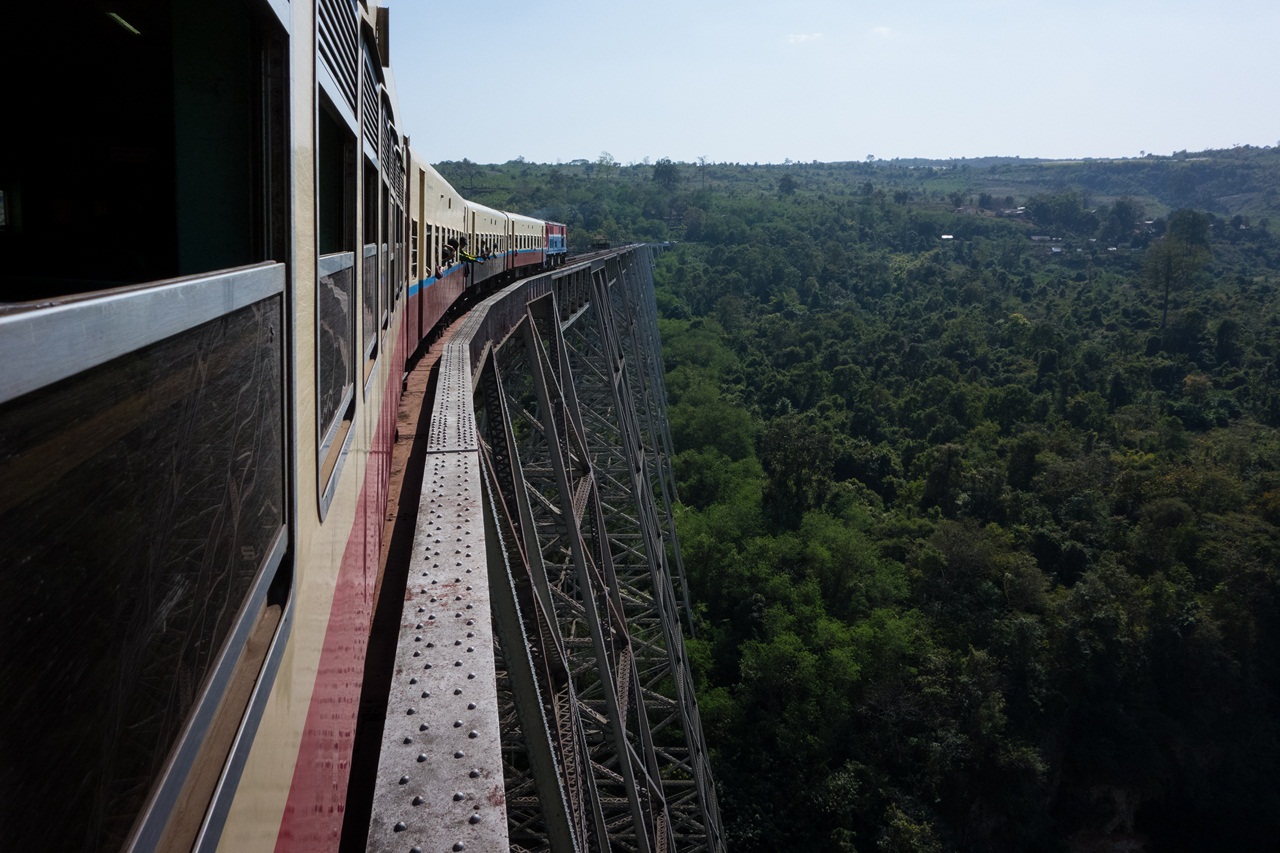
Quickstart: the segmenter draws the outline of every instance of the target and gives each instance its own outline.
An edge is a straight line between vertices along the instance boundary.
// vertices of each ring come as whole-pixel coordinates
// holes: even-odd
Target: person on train
[[[436,270],[436,278],[441,279],[453,264],[455,260],[457,241],[453,238],[449,238],[446,243],[442,248],[441,255],[441,263]]]
[[[461,237],[458,242],[458,257],[464,262],[469,264],[474,263],[478,258],[466,251],[467,239],[466,237]]]

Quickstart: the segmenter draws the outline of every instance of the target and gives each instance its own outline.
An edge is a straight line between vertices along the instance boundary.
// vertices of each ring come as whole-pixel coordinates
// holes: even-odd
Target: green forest
[[[1280,475],[1280,242],[1267,216],[1279,215],[1280,149],[1245,149],[1110,162],[981,161],[755,165],[657,162],[622,166],[609,157],[558,165],[445,163],[439,168],[464,193],[485,203],[568,222],[572,243],[671,241],[657,261],[656,281],[679,494],[678,529],[698,630],[688,647],[731,851],[1184,851],[1273,849],[1280,830]]]

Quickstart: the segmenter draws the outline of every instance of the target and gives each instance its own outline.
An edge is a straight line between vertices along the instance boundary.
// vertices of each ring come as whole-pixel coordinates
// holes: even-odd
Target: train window
[[[393,300],[398,299],[402,291],[405,272],[404,217],[403,212],[397,204],[394,209],[393,232],[394,237],[392,266],[393,274],[391,288],[391,296]]]
[[[381,304],[380,326],[386,328],[389,321],[389,309],[392,299],[391,294],[392,280],[392,256],[395,246],[394,234],[391,216],[390,191],[385,182],[379,181],[378,186],[380,201],[380,223],[378,243],[379,247],[379,289]]]
[[[356,302],[356,138],[347,123],[338,117],[324,96],[317,117],[317,198],[319,266],[317,273],[317,429],[321,515],[325,513],[335,482],[342,449],[349,437],[354,410]]]
[[[416,284],[419,280],[420,259],[419,254],[420,249],[419,244],[419,224],[416,220],[411,222],[410,245],[410,275],[411,285]]]
[[[47,5],[19,3],[5,9],[8,33],[56,32],[57,58],[32,76],[29,54],[9,49],[0,62],[12,85],[5,95],[9,130],[0,136],[0,301],[42,301],[15,311],[9,335],[46,342],[75,340],[76,367],[17,397],[0,399],[0,535],[8,568],[0,609],[8,652],[0,670],[7,697],[0,710],[4,849],[191,849],[221,785],[239,731],[254,706],[227,678],[270,684],[266,654],[288,586],[284,525],[288,508],[284,380],[288,321],[284,265],[257,262],[288,259],[287,129],[287,44],[275,18],[260,18],[249,4],[172,3],[114,5],[129,30],[97,4],[67,4],[52,21]],[[75,134],[17,131],[48,126],[50,105],[78,120]],[[140,284],[101,298],[58,297]],[[23,313],[42,334],[26,338],[15,315]]]
[[[396,299],[398,300],[403,290],[406,273],[405,265],[407,260],[405,243],[406,233],[404,212],[397,205],[396,210],[395,227],[396,241],[395,262],[396,272],[393,285]]]
[[[247,4],[147,3],[117,10],[139,34],[133,34],[95,4],[76,3],[59,12],[56,26],[59,59],[40,67],[39,84],[9,86],[4,111],[10,128],[47,126],[50,105],[76,118],[76,133],[0,133],[0,181],[7,191],[0,259],[0,302],[42,299],[225,269],[271,258],[284,261],[272,224],[287,225],[287,193],[282,191],[287,168],[276,171],[288,151],[282,114],[279,33],[256,18]],[[19,3],[6,6],[6,32],[44,32],[52,24],[42,4]],[[6,50],[0,62],[6,80],[31,79],[30,60],[21,51]]]
[[[378,307],[380,283],[379,242],[379,181],[377,169],[369,160],[365,158],[363,176],[363,245],[360,284],[362,313],[363,351],[366,361],[364,378],[368,379],[377,351]]]

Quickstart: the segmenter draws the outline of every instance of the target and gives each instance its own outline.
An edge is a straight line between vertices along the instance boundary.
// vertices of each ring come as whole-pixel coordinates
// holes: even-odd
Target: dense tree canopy
[[[682,240],[660,257],[656,276],[680,497],[679,535],[697,611],[698,634],[688,647],[733,851],[1247,850],[1273,847],[1280,825],[1280,369],[1280,246],[1265,222],[1157,204],[1161,192],[1199,199],[1194,189],[1145,186],[1142,160],[1114,167],[1083,163],[1067,187],[1016,199],[989,183],[985,205],[967,205],[971,187],[940,192],[886,180],[870,166],[717,169],[708,187],[618,177],[592,196],[584,178],[549,169],[520,176],[524,194],[592,229],[599,211],[634,238]],[[1124,187],[1111,198],[1091,198],[1101,185]],[[1164,279],[1161,252],[1180,253]]]

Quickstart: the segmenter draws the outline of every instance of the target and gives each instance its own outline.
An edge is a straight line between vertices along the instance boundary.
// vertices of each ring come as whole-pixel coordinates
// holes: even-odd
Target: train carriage
[[[567,227],[563,224],[551,222],[545,222],[544,227],[544,239],[546,262],[546,266],[559,266],[563,264],[567,256]]]
[[[510,264],[512,269],[523,270],[542,268],[545,263],[544,222],[530,217],[512,213],[510,217]]]
[[[409,211],[411,232],[417,234],[418,255],[417,272],[411,281],[408,311],[411,329],[417,340],[421,340],[465,291],[468,278],[466,266],[453,248],[466,233],[467,216],[464,199],[435,169],[417,156],[411,147],[409,178]]]
[[[476,259],[470,266],[470,286],[478,286],[491,279],[502,277],[510,268],[507,248],[509,233],[509,214],[471,201],[466,203],[467,226],[467,245],[465,251]]]
[[[68,132],[0,134],[0,535],[8,558],[0,574],[0,672],[9,694],[0,718],[0,839],[16,850],[327,851],[339,846],[378,571],[397,409],[408,359],[467,289],[532,268],[542,223],[470,203],[412,151],[401,129],[388,47],[389,15],[366,0],[204,2],[200,0],[126,0],[115,6],[75,4],[58,12],[59,59],[40,65],[39,85],[11,86],[13,127],[42,127],[51,104],[77,120]],[[48,32],[53,22],[39,4],[19,4],[9,15],[14,33]],[[473,254],[489,244],[491,259],[469,265],[448,256],[449,241],[466,238]],[[32,80],[29,62],[10,50],[4,59],[8,80]]]

